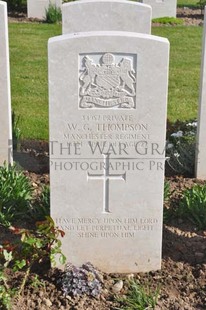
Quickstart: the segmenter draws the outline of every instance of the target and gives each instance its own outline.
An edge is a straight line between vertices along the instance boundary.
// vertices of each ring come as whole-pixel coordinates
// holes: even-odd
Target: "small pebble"
[[[39,297],[43,297],[44,293],[45,292],[41,291],[39,293]]]
[[[128,280],[133,280],[134,278],[134,274],[130,273],[132,274],[128,274],[127,277]]]
[[[44,302],[47,307],[51,307],[52,306],[52,302],[48,299],[45,299]]]
[[[118,280],[120,281],[116,282],[112,288],[112,290],[114,293],[118,293],[122,290],[123,286],[123,281],[122,280]]]

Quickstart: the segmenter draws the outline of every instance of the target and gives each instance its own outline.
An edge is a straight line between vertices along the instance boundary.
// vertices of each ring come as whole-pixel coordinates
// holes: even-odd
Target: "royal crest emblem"
[[[80,89],[79,93],[80,99],[80,108],[122,108],[126,108],[130,109],[135,108],[136,82],[136,73],[133,67],[132,61],[131,59],[122,57],[120,61],[115,62],[115,56],[110,53],[104,53],[97,64],[86,54],[82,59],[82,70],[79,77],[80,83]]]

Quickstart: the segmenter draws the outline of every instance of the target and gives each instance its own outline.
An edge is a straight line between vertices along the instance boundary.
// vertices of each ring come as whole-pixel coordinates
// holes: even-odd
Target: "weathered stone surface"
[[[50,3],[56,6],[61,8],[62,4],[62,0],[27,0],[27,14],[29,18],[32,18],[45,19],[46,15],[46,9],[48,9]]]
[[[177,5],[177,0],[140,0],[141,3],[149,5],[152,7],[152,18],[167,17],[176,17]]]
[[[8,26],[7,9],[7,5],[4,1],[0,1],[0,104],[1,108],[0,119],[0,163],[1,166],[5,160],[8,163],[12,163],[12,139],[11,118],[11,105],[10,82],[10,74],[9,57],[8,34]]]
[[[203,41],[202,48],[202,54],[201,75],[200,91],[199,102],[199,109],[197,137],[196,156],[196,177],[199,179],[206,179],[206,163],[205,165],[206,159],[206,111],[206,20],[205,18],[204,23]]]
[[[135,2],[123,0],[82,0],[63,4],[62,8],[63,30],[63,34],[69,33],[93,31],[123,31],[143,33],[151,34],[151,8],[150,6]]]
[[[50,39],[49,44],[49,80],[50,114],[50,144],[51,213],[57,225],[66,232],[63,242],[63,251],[71,262],[78,265],[89,261],[105,272],[123,272],[127,273],[159,269],[161,264],[162,224],[164,176],[164,149],[165,143],[169,45],[166,39],[148,35],[124,32],[91,32],[87,33],[70,34]]]

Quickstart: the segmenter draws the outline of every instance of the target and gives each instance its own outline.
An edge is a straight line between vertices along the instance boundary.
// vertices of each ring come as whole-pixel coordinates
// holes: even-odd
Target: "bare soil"
[[[181,18],[184,22],[184,25],[189,26],[193,25],[196,26],[202,26],[203,24],[203,19],[204,17],[200,9],[191,9],[186,7],[184,8],[177,8],[177,18]]]

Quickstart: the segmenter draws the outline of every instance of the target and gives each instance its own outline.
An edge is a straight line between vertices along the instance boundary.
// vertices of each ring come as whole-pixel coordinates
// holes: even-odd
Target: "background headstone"
[[[146,5],[130,1],[122,0],[80,0],[82,1],[77,1],[63,4],[62,9],[62,22],[63,34],[69,33],[93,31],[123,31],[143,33],[151,34],[151,7]]]
[[[160,269],[161,263],[163,196],[164,180],[164,154],[166,126],[166,111],[167,99],[169,44],[167,39],[148,35],[124,32],[90,32],[64,35],[49,40],[49,83],[50,117],[50,167],[51,189],[51,215],[58,226],[67,233],[62,240],[62,249],[70,262],[76,265],[89,261],[105,272],[136,272]]]
[[[8,34],[8,25],[7,10],[7,6],[6,2],[0,1],[0,106],[1,110],[0,115],[0,166],[6,161],[8,163],[12,163],[12,138],[11,117],[11,105],[10,82],[10,74],[9,57]]]
[[[62,0],[27,0],[27,12],[28,18],[32,18],[45,19],[46,15],[45,13],[48,8],[50,3],[57,6],[61,8],[62,4]]]
[[[206,20],[205,18],[204,23],[203,40],[202,49],[202,53],[201,74],[200,92],[199,101],[199,110],[198,123],[197,134],[196,155],[196,177],[200,179],[206,179]],[[206,13],[206,8],[205,11]]]
[[[176,17],[177,4],[177,0],[140,0],[141,3],[147,4],[151,6],[152,8],[152,18],[167,17]]]

